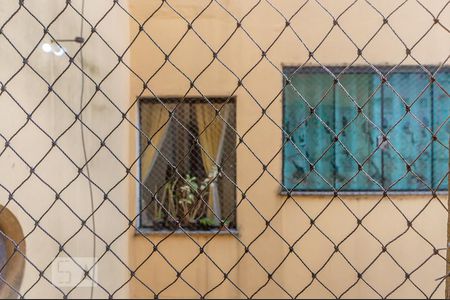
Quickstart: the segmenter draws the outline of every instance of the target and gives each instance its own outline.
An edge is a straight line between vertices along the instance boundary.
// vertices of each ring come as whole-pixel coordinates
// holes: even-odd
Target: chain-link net
[[[3,0],[0,7],[0,152],[0,298],[52,297],[57,298],[317,298],[396,298],[442,298],[445,294],[447,255],[448,190],[450,57],[450,1],[290,0],[163,0],[157,1],[127,0]]]

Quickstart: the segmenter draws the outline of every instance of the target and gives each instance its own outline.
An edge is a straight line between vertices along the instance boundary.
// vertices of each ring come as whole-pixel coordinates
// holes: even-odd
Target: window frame
[[[444,65],[443,66],[433,65],[414,66],[408,65],[403,66],[385,65],[361,66],[362,65],[348,67],[335,65],[325,66],[308,66],[282,65],[282,84],[283,88],[282,95],[282,133],[281,140],[283,147],[282,156],[281,181],[282,185],[280,191],[280,195],[303,195],[307,196],[322,195],[327,196],[335,194],[336,186],[327,190],[306,190],[296,189],[290,190],[285,187],[285,147],[288,143],[285,138],[286,108],[286,79],[295,74],[332,74],[336,75],[347,74],[370,74],[382,76],[390,72],[396,74],[403,73],[407,74],[416,73],[425,74],[424,69],[433,74],[438,70],[441,73],[450,73],[450,66]],[[433,192],[430,190],[399,190],[391,189],[386,192],[392,195],[428,195]],[[338,194],[345,195],[382,195],[385,193],[381,190],[341,190]],[[434,192],[439,195],[444,195],[448,194],[448,189],[438,189]],[[430,112],[433,114],[433,104]],[[434,171],[432,167],[432,176],[434,176]],[[384,103],[384,97],[381,102]],[[433,97],[432,104],[435,101]]]
[[[5,236],[1,233],[0,234],[0,268],[1,268],[5,265],[6,265],[8,257],[7,249],[6,240]]]
[[[237,96],[203,96],[194,97],[172,96],[158,97],[142,96],[137,99],[136,120],[137,120],[136,145],[136,155],[138,158],[136,161],[136,166],[138,178],[139,179],[136,183],[136,193],[135,210],[138,217],[136,220],[136,227],[135,234],[185,234],[185,232],[196,235],[209,235],[213,234],[226,235],[238,235],[237,210],[234,211],[236,226],[225,231],[220,229],[202,230],[179,229],[175,230],[167,229],[156,230],[149,226],[144,225],[142,221],[143,195],[142,190],[144,185],[141,166],[142,150],[141,138],[142,132],[141,126],[142,110],[142,105],[149,104],[176,104],[185,101],[191,104],[206,104],[210,103],[215,104],[230,104],[234,105],[235,124],[237,121]],[[237,198],[237,193],[235,189],[233,201],[236,202]],[[235,162],[237,164],[237,151],[235,148]],[[237,168],[236,166],[234,176],[237,181]]]

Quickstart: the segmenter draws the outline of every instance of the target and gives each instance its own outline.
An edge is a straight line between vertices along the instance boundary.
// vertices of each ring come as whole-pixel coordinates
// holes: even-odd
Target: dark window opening
[[[176,230],[180,224],[186,230],[209,230],[227,227],[232,229],[236,228],[236,137],[235,132],[236,112],[234,99],[215,99],[208,101],[198,98],[192,99],[164,99],[160,101],[156,99],[141,99],[140,104],[140,124],[142,133],[140,137],[140,151],[141,155],[140,166],[141,175],[140,196],[140,206],[143,211],[141,219],[141,226],[155,230]],[[147,145],[150,138],[151,145]]]

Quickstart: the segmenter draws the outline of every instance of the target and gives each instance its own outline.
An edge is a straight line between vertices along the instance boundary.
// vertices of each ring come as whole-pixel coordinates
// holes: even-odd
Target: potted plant
[[[160,230],[164,229],[165,223],[163,210],[164,202],[158,201],[154,201],[153,205],[153,209],[152,218],[153,228],[156,230]],[[164,189],[163,192],[161,199],[163,201],[166,199],[166,189]],[[155,197],[158,197],[157,193],[156,195],[155,193]]]
[[[165,205],[167,211],[164,217],[165,221],[164,223],[166,228],[173,229],[177,229],[177,224],[176,224],[178,212],[178,204],[175,193],[177,184],[179,179],[177,178],[173,180],[166,183],[164,187],[163,194],[164,195],[162,204]]]
[[[156,203],[153,211],[154,229],[159,230],[163,228],[174,230],[178,228],[178,221],[184,228],[192,230],[209,230],[220,227],[215,220],[211,219],[206,216],[207,206],[207,198],[209,194],[208,190],[210,178],[206,178],[201,182],[194,176],[188,174],[181,180],[178,178],[171,180],[165,184],[162,193],[160,203]],[[164,211],[161,207],[165,207]],[[226,224],[222,227],[228,226]]]

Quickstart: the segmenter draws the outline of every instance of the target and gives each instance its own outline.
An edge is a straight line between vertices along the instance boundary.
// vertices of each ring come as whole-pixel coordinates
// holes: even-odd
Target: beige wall
[[[43,278],[39,278],[37,269],[45,271],[44,275],[52,281],[52,269],[50,264],[54,257],[68,254],[58,254],[59,245],[55,240],[62,244],[74,235],[64,248],[72,257],[92,257],[92,234],[85,228],[76,233],[81,227],[81,222],[69,209],[85,220],[91,213],[87,178],[77,175],[77,168],[57,149],[53,148],[36,169],[36,174],[28,178],[29,169],[19,156],[33,166],[51,149],[51,141],[32,122],[26,122],[26,116],[8,94],[4,93],[0,97],[0,133],[9,140],[21,126],[26,125],[11,141],[11,148],[0,155],[0,205],[6,205],[20,221],[27,240],[27,260],[23,285],[20,291],[27,297],[61,298],[62,294]],[[74,114],[52,93],[47,96],[48,86],[26,65],[17,76],[5,86],[26,112],[31,112],[45,96],[43,102],[31,118],[51,137],[56,138],[74,122]],[[4,33],[24,55],[28,55],[34,46],[39,45],[30,58],[28,63],[47,81],[52,83],[69,64],[68,58],[45,54],[40,47],[43,29],[23,7],[3,29]],[[92,101],[83,115],[84,122],[103,140],[117,124],[121,115],[99,92],[94,96],[95,86],[87,78],[85,92],[85,102],[93,96]],[[84,53],[86,73],[99,83],[115,65],[117,58],[95,34],[87,44]],[[124,168],[104,147],[95,157],[90,164],[92,179],[102,190],[109,191],[125,174]],[[98,26],[98,31],[111,46],[118,51],[124,51],[129,39],[128,18],[118,9],[114,9]],[[98,278],[100,284],[112,293],[117,290],[116,296],[128,296],[127,288],[118,290],[128,277],[127,269],[110,253],[106,253],[98,265]],[[97,234],[110,244],[129,224],[110,203],[106,203],[96,212]],[[54,85],[55,91],[73,111],[79,111],[81,75],[78,69],[72,65]],[[102,85],[102,90],[123,110],[127,109],[129,96],[129,75],[123,67],[119,67]],[[69,39],[79,35],[80,17],[71,7],[67,7],[49,29],[54,38]],[[22,65],[22,59],[1,35],[0,40],[0,82],[5,83]],[[75,123],[58,142],[59,147],[79,166],[84,163],[80,133],[80,123]],[[25,1],[26,7],[44,24],[49,24],[64,8],[66,1],[41,0],[37,1]],[[129,156],[129,146],[122,141],[128,139],[129,131],[121,125],[106,143],[118,157],[126,163]],[[111,5],[110,1],[86,1],[86,18],[93,24],[97,23],[102,15]],[[119,209],[126,210],[128,206],[128,183],[121,183],[109,193],[110,198]],[[0,27],[18,7],[18,1],[2,1],[0,8]],[[123,236],[110,247],[126,262],[127,256],[128,236]],[[99,140],[86,130],[87,152],[90,158],[100,145]],[[70,297],[88,297],[90,289],[81,287],[72,293]],[[103,193],[94,187],[94,202],[97,207],[103,199]],[[51,190],[62,191],[61,195],[67,206],[58,201],[54,204],[55,192]],[[105,244],[97,240],[97,257],[104,253]],[[73,54],[78,49],[78,44],[67,43],[67,52]],[[94,290],[97,297],[107,297],[106,293],[99,287]],[[8,192],[14,192],[14,201],[8,202]],[[72,1],[74,7],[80,10],[80,1]],[[39,227],[35,227],[34,220],[40,220]],[[85,36],[91,30],[86,26]],[[43,41],[49,42],[51,38],[45,37]],[[91,218],[87,224],[92,227]],[[63,188],[73,181],[67,189]],[[2,146],[5,141],[0,137]]]
[[[279,194],[281,175],[281,132],[275,124],[281,124],[281,102],[282,78],[280,71],[283,65],[340,65],[395,64],[416,65],[415,59],[422,64],[439,64],[446,61],[450,48],[449,34],[437,25],[422,39],[434,19],[415,2],[410,1],[389,18],[389,22],[408,47],[421,40],[412,51],[414,59],[405,57],[405,48],[389,28],[384,26],[363,52],[364,58],[358,58],[356,46],[336,27],[314,53],[316,61],[308,60],[308,52],[290,29],[285,30],[268,52],[269,61],[265,59],[249,73],[247,72],[261,59],[261,51],[254,43],[266,50],[283,30],[286,22],[268,3],[278,8],[283,15],[291,16],[301,4],[286,0],[262,1],[241,24],[255,42],[239,29],[222,49],[223,44],[236,28],[236,21],[214,1],[194,23],[195,32],[215,51],[220,48],[218,58],[204,71],[212,59],[212,52],[193,31],[189,31],[174,51],[170,52],[187,30],[187,24],[174,10],[188,20],[193,20],[211,1],[169,1],[173,9],[159,2],[129,1],[132,13],[140,23],[154,14],[143,27],[163,51],[170,53],[170,63],[164,63],[164,56],[145,34],[140,34],[132,48],[132,67],[144,81],[149,80],[149,88],[143,91],[139,78],[132,77],[131,96],[181,96],[186,95],[237,96],[237,130],[241,135],[245,133],[245,143],[265,164],[272,160],[266,173],[252,186],[262,171],[261,164],[243,144],[237,148],[238,187],[246,192],[249,201],[243,201],[237,210],[239,238],[246,245],[252,243],[250,250],[254,258],[246,254],[228,277],[246,294],[241,294],[228,279],[216,288],[224,280],[221,271],[228,271],[244,253],[244,248],[232,234],[214,237],[210,235],[173,235],[151,234],[131,237],[130,256],[133,265],[140,266],[137,275],[142,282],[132,280],[131,296],[136,297],[153,297],[153,291],[164,297],[196,297],[209,291],[208,297],[294,297],[311,279],[311,275],[295,256],[289,255],[272,277],[285,289],[286,293],[272,281],[267,283],[267,275],[254,259],[270,272],[277,268],[289,251],[287,243],[293,243],[311,225],[302,210],[315,218],[331,201],[331,196],[299,196],[291,200]],[[362,223],[385,244],[407,228],[396,206],[411,220],[428,203],[431,197],[407,195],[383,199]],[[317,226],[335,242],[342,241],[356,226],[356,221],[349,209],[362,218],[381,198],[361,195],[336,198],[317,221]],[[315,49],[332,26],[332,18],[314,1],[310,1],[290,23],[309,49]],[[364,1],[360,1],[339,20],[340,25],[360,49],[382,25],[382,17]],[[446,195],[431,201],[423,214],[414,221],[414,227],[438,248],[446,248]],[[388,248],[389,252],[409,273],[433,253],[431,246],[411,230]],[[342,252],[355,268],[362,271],[380,253],[381,247],[361,226],[341,247]],[[312,228],[295,247],[296,252],[312,270],[318,270],[334,250],[331,244],[316,228]],[[384,297],[404,280],[404,274],[387,255],[383,255],[363,276]],[[338,296],[358,278],[341,255],[335,255],[318,276],[321,282]],[[445,261],[435,256],[411,277],[428,296],[436,285],[435,279],[445,274]],[[223,7],[240,20],[257,1],[221,0]],[[378,296],[361,280],[345,297],[374,297]],[[390,297],[418,297],[423,295],[408,281]],[[332,297],[317,280],[301,296],[306,297]],[[320,1],[335,17],[353,1],[331,1]],[[377,1],[373,4],[386,16],[402,1]],[[267,219],[279,211],[271,223],[274,230],[269,228],[258,238],[266,224],[249,202]],[[422,1],[436,15],[446,1]],[[181,280],[176,281],[176,274],[164,260],[162,255],[178,270],[184,270],[181,275],[193,288]],[[267,116],[258,121],[261,111],[255,100],[268,109]],[[203,255],[197,258],[199,246],[205,244],[209,259]],[[194,83],[197,90],[190,90],[188,77],[192,79],[201,74]],[[148,257],[153,249],[152,243],[160,243],[159,252]],[[131,35],[137,34],[138,25],[131,23]],[[444,23],[448,18],[448,9],[439,17]],[[244,77],[244,87],[237,88],[237,80]],[[131,183],[130,198],[135,197],[135,184]],[[130,202],[130,211],[135,213],[135,201]],[[436,295],[442,297],[444,290],[441,286]]]

